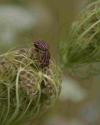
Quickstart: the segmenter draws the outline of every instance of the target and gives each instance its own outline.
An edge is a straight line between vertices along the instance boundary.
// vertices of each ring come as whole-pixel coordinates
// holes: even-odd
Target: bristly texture
[[[71,31],[68,39],[64,39],[60,42],[59,46],[59,50],[58,51],[60,55],[60,59],[63,65],[69,67],[71,71],[72,76],[73,75],[77,74],[79,78],[89,78],[92,76],[99,74],[100,70],[100,68],[95,70],[94,63],[99,63],[100,61],[100,0],[97,1],[92,3],[83,8],[83,9],[76,20],[75,22],[74,20],[72,27],[71,26]]]
[[[33,44],[31,45],[27,45],[27,48],[16,48],[15,50],[11,50],[4,54],[0,55],[1,60],[0,63],[0,125],[23,125],[23,124],[28,122],[28,123],[32,122],[35,125],[39,125],[38,120],[40,120],[45,113],[53,106],[61,91],[62,74],[57,65],[55,61],[52,59],[47,67],[44,67],[42,70],[41,63],[42,59],[44,52],[44,51],[39,50],[35,49],[34,45]]]

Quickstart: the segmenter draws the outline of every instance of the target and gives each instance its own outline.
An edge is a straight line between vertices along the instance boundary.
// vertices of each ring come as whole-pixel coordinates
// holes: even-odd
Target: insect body
[[[40,40],[38,42],[37,40],[34,44],[34,46],[44,51],[48,51],[49,50],[49,46],[47,45],[46,44],[44,41]]]
[[[43,42],[45,41],[39,40],[35,42],[34,45],[35,47],[44,51],[45,51],[44,56],[43,54],[41,65],[42,63],[42,68],[49,65],[50,54],[48,50],[50,49],[48,45],[45,44],[47,43]]]
[[[49,64],[50,55],[49,51],[45,51],[44,56],[43,54],[41,65],[42,63],[42,67],[48,66]]]

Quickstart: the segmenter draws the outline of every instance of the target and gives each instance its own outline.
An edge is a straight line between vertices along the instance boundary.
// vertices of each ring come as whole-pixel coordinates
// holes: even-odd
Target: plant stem
[[[17,74],[16,81],[16,109],[12,116],[4,125],[10,125],[10,124],[15,118],[18,114],[19,110],[19,105],[20,107],[19,102],[19,98],[18,87],[19,77],[20,69],[19,69]]]

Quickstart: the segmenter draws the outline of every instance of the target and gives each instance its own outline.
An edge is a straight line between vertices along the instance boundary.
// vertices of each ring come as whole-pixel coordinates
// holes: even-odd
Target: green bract
[[[95,75],[99,74],[100,70],[100,68],[98,69],[97,70],[94,66],[94,63],[99,63],[100,61],[100,0],[96,1],[98,2],[94,2],[86,6],[81,12],[76,20],[76,21],[73,22],[69,36],[67,40],[66,41],[66,37],[61,41],[59,45],[59,49],[60,59],[62,63],[63,64],[71,69],[71,73],[72,75],[79,74],[78,76],[81,75],[80,72],[82,72],[82,76],[84,78],[88,78],[94,75]]]
[[[42,69],[41,64],[41,56],[42,58],[44,52],[33,47],[32,46],[35,46],[33,44],[27,46],[29,47],[25,48],[18,48],[14,50],[11,50],[4,54],[0,55],[1,60],[0,63],[0,125],[22,125],[23,123],[32,122],[35,124],[39,125],[39,121],[45,112],[47,112],[54,104],[60,93],[61,89],[62,76],[60,71],[57,65],[53,59],[51,60],[49,66]]]

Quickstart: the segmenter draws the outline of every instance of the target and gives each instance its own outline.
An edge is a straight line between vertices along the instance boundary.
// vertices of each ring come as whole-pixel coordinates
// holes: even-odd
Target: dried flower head
[[[42,68],[41,63],[42,57],[44,53],[41,53],[37,51],[34,47],[33,45],[32,49],[30,46],[26,48],[19,48],[15,50],[11,50],[8,52],[2,55],[0,55],[1,60],[0,63],[0,109],[0,125],[22,125],[23,123],[30,122],[34,120],[34,122],[39,118],[43,116],[43,114],[49,110],[54,104],[59,95],[59,87],[62,81],[62,74],[54,60],[49,61],[53,63],[51,65],[50,63],[50,68],[46,67]],[[48,72],[49,69],[49,74]]]
[[[100,73],[99,69],[95,69],[94,64],[92,63],[96,63],[100,62],[100,0],[97,1],[92,3],[91,3],[84,8],[83,9],[80,13],[80,14],[76,20],[72,25],[71,30],[69,34],[69,36],[67,40],[63,38],[61,43],[60,41],[59,48],[60,59],[63,65],[69,67],[71,71],[71,75],[73,75],[77,76],[81,78],[88,78],[94,75],[96,75]]]

